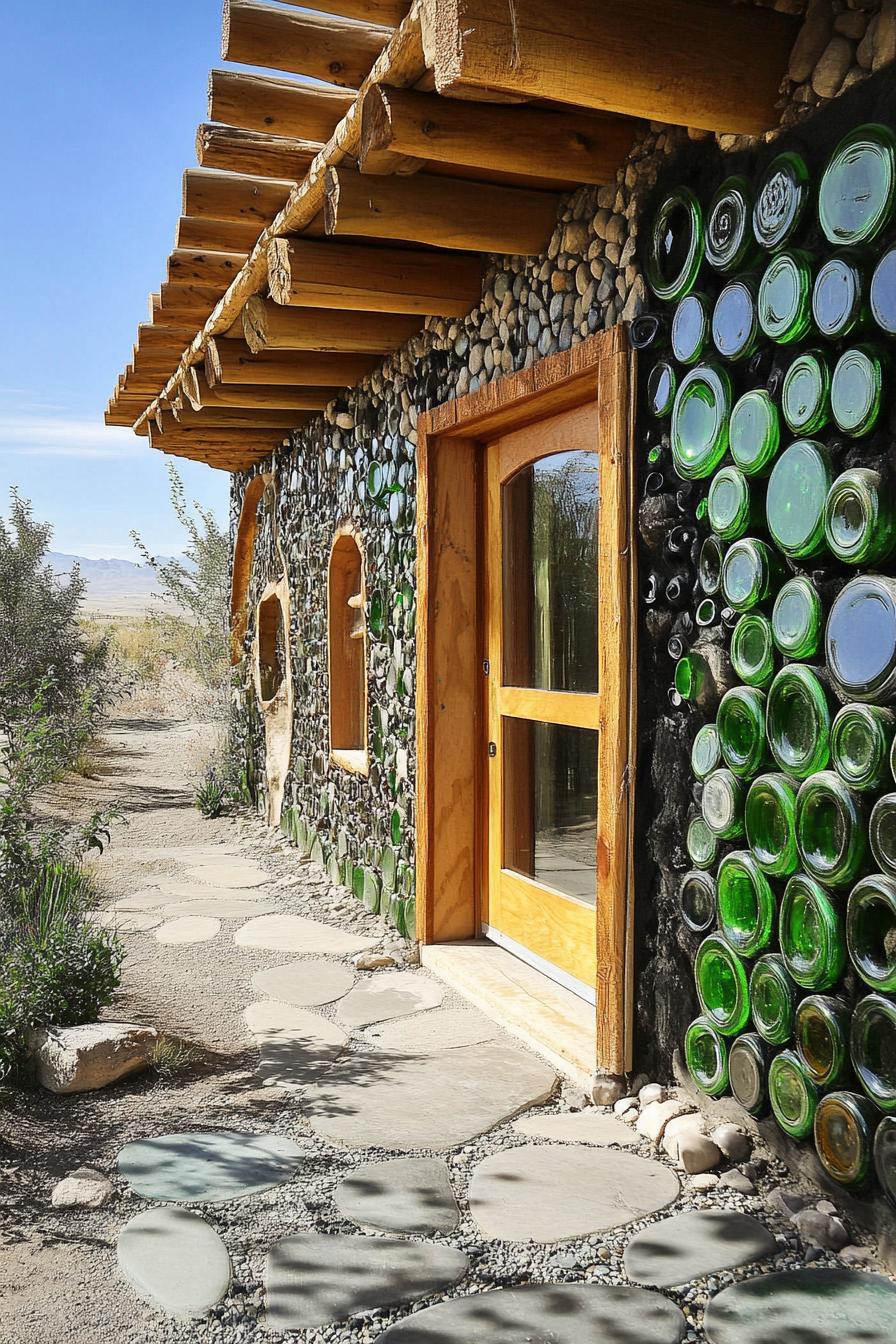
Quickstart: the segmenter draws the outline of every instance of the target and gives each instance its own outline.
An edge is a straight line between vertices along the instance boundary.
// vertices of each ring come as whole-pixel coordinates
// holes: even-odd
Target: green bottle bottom
[[[769,1092],[773,1114],[780,1128],[793,1138],[805,1138],[812,1132],[816,1109],[820,1098],[819,1089],[808,1074],[799,1058],[793,1051],[784,1050],[773,1058],[769,1071]]]
[[[713,1023],[705,1017],[699,1017],[688,1027],[685,1038],[685,1056],[688,1069],[696,1085],[708,1095],[719,1096],[728,1089],[728,1068],[727,1047],[725,1039]]]
[[[843,1091],[830,1093],[820,1099],[816,1110],[813,1128],[815,1145],[818,1156],[828,1175],[842,1185],[851,1186],[863,1184],[871,1169],[874,1131],[877,1121],[877,1112],[867,1099],[855,1093]]]

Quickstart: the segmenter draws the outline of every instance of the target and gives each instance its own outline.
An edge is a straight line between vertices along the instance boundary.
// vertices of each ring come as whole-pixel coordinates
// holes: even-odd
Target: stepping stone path
[[[300,1167],[302,1151],[291,1139],[271,1134],[259,1135],[230,1131],[206,1132],[197,1131],[170,1134],[129,1143],[119,1152],[118,1169],[135,1193],[147,1199],[179,1203],[218,1203],[255,1194],[291,1180]]]
[[[132,896],[123,898],[117,901],[103,913],[108,913],[112,911],[135,912],[148,912],[161,909],[171,898],[167,891],[157,888],[151,889],[142,889]]]
[[[399,1152],[421,1148],[443,1151],[471,1140],[529,1107],[543,1104],[551,1096],[557,1081],[553,1069],[531,1053],[496,1043],[469,1047],[446,1067],[444,1053],[407,1057],[355,1053],[335,1063],[323,1080],[305,1093],[302,1105],[314,1131],[331,1140],[353,1147],[378,1147]]]
[[[266,915],[252,920],[240,928],[235,936],[235,943],[240,946],[269,949],[278,951],[342,957],[349,956],[375,945],[378,940],[359,936],[305,917],[292,915]]]
[[[444,998],[444,986],[439,982],[424,975],[406,971],[379,972],[360,983],[340,1002],[337,1013],[341,1021],[348,1026],[362,1027],[375,1022],[399,1018],[438,1007]]]
[[[568,1143],[575,1143],[602,1146],[616,1145],[626,1147],[637,1144],[639,1140],[630,1127],[614,1116],[590,1108],[579,1112],[526,1117],[517,1122],[514,1127],[516,1131],[528,1137],[541,1137]]]
[[[114,910],[91,911],[90,919],[91,923],[118,933],[128,933],[147,932],[153,930],[162,923],[163,917],[161,913],[147,912],[126,913]]]
[[[226,1247],[217,1232],[199,1215],[188,1210],[170,1206],[147,1210],[130,1220],[120,1232],[117,1244],[118,1266],[140,1297],[176,1316],[202,1317],[226,1296],[231,1282],[231,1263]]]
[[[385,1052],[411,1055],[428,1054],[493,1041],[501,1037],[500,1029],[485,1016],[473,1011],[436,1008],[407,1021],[399,1020],[372,1025],[365,1033],[363,1039],[371,1045]]]
[[[609,1150],[599,1153],[582,1146],[529,1145],[495,1153],[479,1164],[473,1175],[469,1190],[470,1210],[483,1237],[489,1240],[552,1242],[590,1235],[625,1224],[661,1209],[676,1200],[681,1188],[673,1170],[659,1162]]]
[[[380,1344],[678,1344],[686,1332],[686,1320],[680,1309],[665,1298],[640,1288],[567,1285],[527,1285],[454,1298],[413,1314],[379,1335]]]
[[[338,1185],[335,1195],[336,1208],[347,1218],[363,1228],[423,1235],[450,1233],[458,1226],[459,1212],[450,1182],[448,1168],[442,1160],[427,1158],[399,1158],[387,1161],[362,1165]]]
[[[210,861],[185,870],[185,876],[198,882],[214,886],[236,889],[262,886],[270,881],[270,875],[263,869],[254,863],[233,859]]]
[[[329,961],[301,960],[259,971],[252,978],[252,987],[257,993],[278,1001],[300,1007],[320,1006],[334,1001],[345,995],[352,987],[354,976],[346,967]]]
[[[267,1310],[266,1323],[270,1330],[300,1330],[334,1324],[360,1312],[386,1308],[437,1293],[460,1281],[468,1271],[467,1255],[445,1244],[414,1243],[388,1238],[305,1233],[277,1242],[268,1255],[265,1274]]]
[[[703,1325],[710,1344],[769,1344],[769,1340],[792,1344],[893,1344],[896,1334],[896,1285],[880,1275],[843,1270],[809,1268],[757,1277],[725,1289],[709,1302]]]
[[[196,881],[188,882],[167,878],[160,880],[160,889],[166,901],[181,900],[201,900],[238,899],[248,903],[263,905],[270,901],[270,891],[259,888],[246,888],[223,885],[210,886]]]
[[[257,1072],[266,1083],[291,1088],[301,1088],[315,1082],[320,1072],[334,1061],[347,1043],[347,1036],[338,1026],[317,1014],[272,999],[250,1004],[243,1015],[261,1053]]]
[[[263,914],[275,912],[278,908],[276,904],[224,896],[211,896],[205,898],[176,901],[163,907],[161,912],[165,917],[190,916],[196,915],[221,919],[249,919]]]
[[[643,1230],[632,1239],[624,1252],[624,1265],[627,1276],[635,1283],[658,1288],[671,1287],[775,1255],[778,1249],[775,1239],[765,1226],[754,1218],[735,1211],[714,1209],[707,1211],[688,1212],[666,1219]]]
[[[181,945],[193,944],[211,940],[220,932],[221,924],[220,919],[204,916],[188,916],[169,920],[156,930],[156,940],[162,944]]]

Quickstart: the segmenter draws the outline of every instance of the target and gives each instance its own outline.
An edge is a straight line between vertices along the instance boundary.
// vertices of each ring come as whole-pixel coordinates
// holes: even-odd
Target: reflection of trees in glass
[[[571,451],[544,459],[534,465],[532,511],[533,659],[534,686],[584,692],[597,690],[597,546],[598,454]]]

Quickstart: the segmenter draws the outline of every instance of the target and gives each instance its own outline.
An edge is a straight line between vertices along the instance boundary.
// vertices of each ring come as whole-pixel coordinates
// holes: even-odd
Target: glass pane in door
[[[597,565],[599,454],[587,451],[571,451],[549,455],[520,470],[502,489],[504,685],[584,693],[598,690]]]
[[[504,762],[503,793],[504,866],[566,895],[595,905],[597,888],[596,853],[598,735],[595,730],[507,717],[503,719]]]

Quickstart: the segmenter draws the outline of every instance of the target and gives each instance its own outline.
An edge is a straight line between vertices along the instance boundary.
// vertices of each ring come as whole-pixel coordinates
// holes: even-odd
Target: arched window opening
[[[271,594],[261,601],[258,610],[258,661],[259,683],[262,701],[268,703],[274,699],[282,686],[286,675],[286,640],[281,602],[278,594]]]
[[[366,603],[363,556],[357,539],[351,531],[345,530],[337,534],[330,555],[328,583],[328,640],[330,692],[330,747],[333,760],[347,768],[367,773],[367,710]]]

